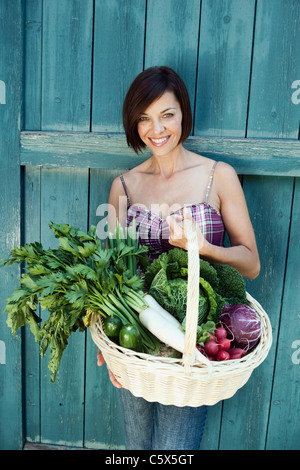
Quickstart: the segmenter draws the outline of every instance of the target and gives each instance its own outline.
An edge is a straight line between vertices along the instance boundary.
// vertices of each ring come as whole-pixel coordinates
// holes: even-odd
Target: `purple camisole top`
[[[136,227],[139,234],[139,242],[144,245],[148,246],[149,251],[148,255],[152,260],[156,258],[162,253],[175,247],[168,242],[169,236],[169,226],[166,220],[142,206],[135,204],[131,204],[128,190],[122,174],[121,173],[120,178],[122,182],[127,199],[127,226],[130,226],[135,217]],[[215,162],[211,172],[207,188],[204,202],[184,206],[189,209],[193,218],[199,226],[204,236],[211,244],[221,246],[224,244],[225,230],[222,218],[219,212],[207,202],[213,178],[214,170],[217,162]],[[182,215],[183,207],[173,213]]]

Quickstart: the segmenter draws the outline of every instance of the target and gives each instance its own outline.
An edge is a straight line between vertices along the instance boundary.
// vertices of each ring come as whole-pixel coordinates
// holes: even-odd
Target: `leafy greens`
[[[138,246],[134,226],[124,234],[118,224],[115,233],[108,236],[108,247],[98,239],[94,225],[87,233],[65,224],[56,224],[52,222],[50,227],[59,241],[58,249],[45,249],[38,241],[19,248],[15,246],[8,259],[4,260],[2,266],[25,262],[25,270],[20,280],[20,285],[7,300],[5,311],[8,315],[7,322],[13,334],[21,327],[28,323],[36,341],[40,341],[40,353],[43,358],[46,350],[50,348],[49,368],[51,372],[51,382],[54,382],[64,350],[67,346],[70,335],[75,331],[84,331],[89,324],[93,312],[97,312],[104,317],[116,315],[120,317],[124,324],[129,323],[134,324],[140,332],[145,350],[153,354],[159,349],[159,342],[140,322],[137,314],[145,305],[142,296],[143,282],[137,274],[136,257],[143,259],[147,253],[147,247]],[[38,306],[44,311],[48,309],[49,317],[43,321],[37,314]]]

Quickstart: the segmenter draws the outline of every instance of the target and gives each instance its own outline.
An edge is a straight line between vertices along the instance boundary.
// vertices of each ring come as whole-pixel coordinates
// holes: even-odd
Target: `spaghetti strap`
[[[125,193],[125,194],[127,198],[127,208],[131,205],[130,200],[127,189],[124,179],[123,174],[121,174],[120,177]]]
[[[218,161],[215,161],[211,170],[211,171],[207,188],[205,196],[205,198],[204,202],[207,203],[210,191],[212,184],[213,177],[215,169],[217,162]]]

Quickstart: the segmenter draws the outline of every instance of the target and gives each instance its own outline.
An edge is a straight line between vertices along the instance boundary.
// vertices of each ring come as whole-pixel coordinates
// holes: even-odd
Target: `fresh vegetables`
[[[223,307],[228,303],[237,304],[246,303],[246,288],[244,279],[238,271],[230,266],[226,265],[214,265],[200,258],[200,274],[199,311],[197,335],[197,343],[202,345],[209,339],[209,333],[213,333]],[[145,268],[145,280],[148,291],[164,309],[173,315],[182,325],[183,332],[185,329],[185,322],[187,295],[188,257],[188,253],[180,248],[175,248],[167,252],[162,254],[149,265]]]
[[[188,253],[180,248],[174,248],[167,253],[162,254],[148,266],[145,272],[145,280],[149,294],[157,300],[160,305],[182,323],[185,317],[186,310],[187,294]],[[214,274],[212,266],[204,260],[200,260],[200,270],[201,274],[200,283],[199,308],[199,325],[206,319],[212,321],[217,311],[217,304],[216,297],[211,286],[202,275],[202,272],[208,271],[210,276]]]
[[[133,325],[128,324],[123,326],[122,327],[119,334],[119,341],[121,346],[127,348],[140,352],[143,351],[142,339],[139,330]]]
[[[116,342],[118,342],[119,338],[120,330],[122,329],[123,325],[122,320],[118,317],[114,315],[114,316],[111,317],[107,317],[104,322],[104,331],[107,336],[111,339]]]
[[[105,318],[109,316],[118,316],[124,325],[130,324],[136,327],[140,334],[144,350],[152,354],[158,352],[160,345],[159,340],[143,326],[139,319],[139,314],[147,305],[142,296],[143,280],[137,275],[136,258],[143,258],[147,252],[147,248],[142,246],[138,247],[134,227],[131,227],[124,235],[118,225],[115,233],[108,236],[108,247],[97,238],[95,226],[86,233],[64,224],[51,223],[50,227],[60,242],[57,249],[46,249],[39,243],[35,242],[12,250],[8,259],[4,261],[3,265],[26,262],[25,271],[20,280],[21,287],[15,289],[11,296],[7,301],[5,310],[8,314],[7,323],[14,334],[18,328],[28,323],[36,341],[40,341],[40,353],[43,358],[48,347],[50,348],[49,368],[51,372],[51,381],[54,382],[59,365],[70,336],[75,330],[84,331],[89,324],[93,312],[97,312]],[[48,318],[43,321],[36,313],[38,306],[49,312]]]
[[[220,326],[215,329],[214,335],[211,333],[209,339],[205,342],[204,346],[198,346],[199,351],[206,356],[209,360],[214,361],[221,361],[235,359],[239,359],[245,355],[247,351],[245,349],[232,347],[232,339],[228,338],[228,331],[222,326]]]
[[[183,352],[186,315],[188,265],[188,253],[178,247],[164,253],[150,265],[147,257],[147,247],[138,245],[136,230],[134,225],[126,229],[124,233],[118,223],[114,234],[108,234],[106,245],[97,238],[95,226],[86,233],[66,224],[51,223],[50,227],[59,241],[58,247],[45,249],[38,241],[12,250],[9,258],[3,261],[3,265],[25,262],[25,270],[20,280],[21,286],[15,289],[6,304],[7,322],[13,334],[23,325],[28,324],[36,340],[40,342],[40,353],[42,358],[50,348],[49,368],[51,372],[51,381],[54,383],[63,352],[73,331],[85,331],[96,311],[104,318],[104,330],[111,339],[124,347],[157,355],[162,342],[177,351]],[[222,322],[234,335],[234,345],[240,347],[245,339],[246,331],[247,347],[253,347],[257,341],[257,319],[247,323],[242,312],[246,302],[245,280],[235,269],[225,265],[214,265],[200,259],[199,318],[198,322],[196,358],[201,358],[199,349],[209,357],[228,359],[227,355],[233,349],[231,359],[241,354],[237,348],[228,348],[232,341],[224,333],[224,328],[216,328],[222,311]],[[42,311],[48,310],[48,317],[44,320],[37,315],[38,305]],[[226,304],[237,305],[235,315],[229,314]],[[242,325],[242,336],[232,326]],[[142,274],[137,274],[137,259]]]
[[[247,305],[227,305],[223,307],[219,320],[229,332],[233,345],[239,348],[245,348],[248,350],[252,349],[259,341],[261,334],[261,323],[255,311]]]
[[[149,309],[151,308],[143,310],[140,314],[140,320],[147,329],[151,332],[162,342],[182,353],[184,352],[184,347],[185,335],[181,327],[181,325],[172,315],[165,311],[164,311],[163,315],[160,309]],[[201,359],[198,351],[195,347],[195,357]],[[149,296],[146,297],[149,299]]]

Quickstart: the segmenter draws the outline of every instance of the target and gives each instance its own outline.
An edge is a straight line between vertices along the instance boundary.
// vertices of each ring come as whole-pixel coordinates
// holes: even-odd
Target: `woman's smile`
[[[160,147],[162,146],[169,140],[170,136],[165,136],[167,137],[157,138],[149,138],[149,139],[152,143],[154,145],[158,147]]]

